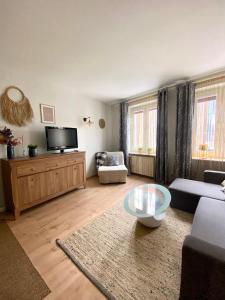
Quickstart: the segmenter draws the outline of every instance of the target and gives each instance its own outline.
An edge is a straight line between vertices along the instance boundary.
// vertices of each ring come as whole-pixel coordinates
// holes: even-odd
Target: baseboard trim
[[[0,213],[3,212],[5,212],[6,208],[5,210],[5,207],[0,207]]]

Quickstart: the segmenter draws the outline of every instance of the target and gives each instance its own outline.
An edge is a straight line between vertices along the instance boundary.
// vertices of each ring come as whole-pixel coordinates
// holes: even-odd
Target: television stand
[[[65,153],[65,155],[60,155],[60,152],[54,156],[48,154],[37,156],[32,158],[26,157],[11,159],[12,160],[5,159],[1,159],[3,180],[5,195],[5,201],[7,210],[14,212],[15,218],[19,216],[20,212],[41,203],[45,202],[49,200],[81,187],[85,187],[86,181],[85,152]]]

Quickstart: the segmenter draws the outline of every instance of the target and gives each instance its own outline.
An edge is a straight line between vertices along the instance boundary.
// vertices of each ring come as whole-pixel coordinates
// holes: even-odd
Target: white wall
[[[22,89],[30,101],[34,112],[34,118],[32,123],[25,127],[17,127],[6,123],[0,114],[0,127],[5,125],[13,130],[15,137],[23,136],[24,140],[24,145],[26,148],[29,143],[38,144],[40,154],[46,151],[44,126],[48,124],[41,123],[40,114],[40,103],[54,105],[56,114],[56,126],[78,127],[78,136],[79,150],[83,150],[86,151],[87,168],[87,176],[93,176],[96,172],[95,170],[94,155],[96,151],[111,150],[112,146],[111,115],[111,106],[102,102],[96,100],[78,96],[74,94],[72,90],[62,86],[45,85],[41,80],[41,75],[40,78],[40,82],[32,83],[32,76],[25,77],[20,77],[20,73],[19,70],[9,70],[13,76],[8,76],[9,74],[2,73],[0,68],[0,92],[2,93],[7,86],[14,84]],[[90,116],[94,123],[95,124],[90,127],[82,123],[82,118],[85,116]],[[0,207],[4,206],[2,184],[2,179],[0,176]],[[104,118],[106,121],[106,128],[101,130],[98,124],[99,118]],[[4,145],[0,145],[0,158],[5,157],[6,155],[6,148]],[[22,146],[16,146],[16,155],[22,155]]]

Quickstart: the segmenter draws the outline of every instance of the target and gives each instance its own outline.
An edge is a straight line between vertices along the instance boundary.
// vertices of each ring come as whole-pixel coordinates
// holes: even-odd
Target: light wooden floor
[[[136,176],[129,176],[126,184],[100,185],[96,176],[87,181],[87,188],[78,190],[70,193],[23,213],[17,221],[12,221],[8,222],[9,225],[33,264],[52,292],[44,299],[59,299],[100,300],[105,298],[76,267],[57,246],[55,242],[56,238],[64,238],[81,227],[89,222],[106,209],[114,205],[114,203],[123,199],[127,191],[133,187],[145,183],[149,183],[151,180],[147,178]]]

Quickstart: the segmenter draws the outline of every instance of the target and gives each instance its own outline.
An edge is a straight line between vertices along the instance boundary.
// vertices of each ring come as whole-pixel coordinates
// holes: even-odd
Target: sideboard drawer
[[[67,165],[69,166],[75,164],[80,163],[84,161],[84,157],[82,155],[78,156],[79,155],[75,156],[73,158],[73,156],[67,159]]]
[[[50,160],[45,160],[44,165],[45,163],[45,170],[48,171],[53,170],[59,168],[65,167],[67,164],[66,160],[64,159],[48,159]]]
[[[44,171],[44,168],[42,164],[38,163],[28,163],[30,164],[25,164],[22,166],[18,166],[17,169],[17,175],[18,177],[23,176],[29,175],[37,173]]]

